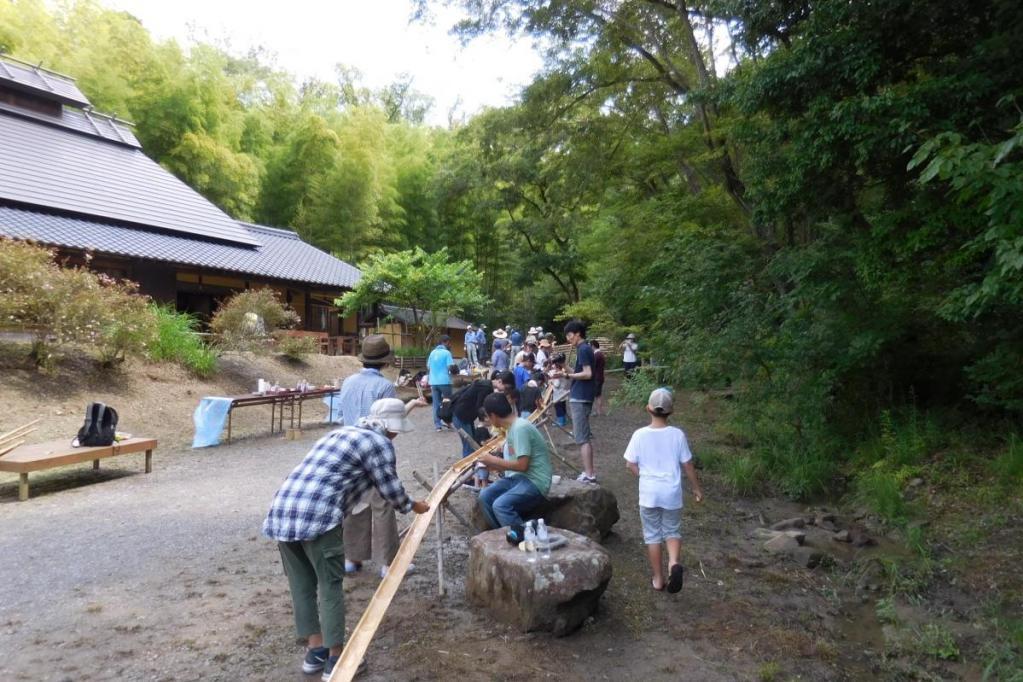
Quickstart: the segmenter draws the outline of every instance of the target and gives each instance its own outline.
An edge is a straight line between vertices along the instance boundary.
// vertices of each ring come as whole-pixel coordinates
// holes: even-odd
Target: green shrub
[[[652,391],[660,386],[649,372],[637,371],[632,376],[625,379],[612,397],[610,403],[612,407],[627,405],[646,405]]]
[[[217,369],[217,353],[205,343],[198,334],[198,321],[190,314],[176,311],[168,306],[153,306],[152,311],[156,319],[157,334],[147,353],[151,359],[158,361],[171,361],[182,365],[200,377],[211,376]]]
[[[98,349],[100,360],[107,364],[123,359],[127,354],[141,352],[153,338],[155,323],[146,305],[148,299],[137,294],[137,285],[92,272],[84,268],[65,268],[55,263],[53,252],[22,242],[0,239],[0,316],[5,326],[25,330],[33,335],[31,355],[39,368],[51,367],[57,351],[70,344],[81,344]]]
[[[402,346],[393,350],[395,357],[427,357],[431,351],[425,348],[416,346]]]
[[[993,460],[991,466],[993,474],[1001,485],[1008,488],[1023,486],[1023,443],[1016,434],[1012,434],[1009,438],[1006,450]]]
[[[859,474],[856,480],[856,499],[867,507],[887,522],[897,525],[905,524],[909,517],[909,507],[902,494],[899,478],[885,466],[879,464]]]
[[[234,350],[260,351],[268,349],[273,339],[272,335],[275,330],[292,327],[300,321],[297,313],[279,299],[277,292],[267,288],[236,293],[222,303],[211,321],[211,330],[217,335],[223,347]]]
[[[291,360],[298,361],[303,359],[310,354],[315,354],[319,352],[319,344],[316,338],[308,336],[295,336],[283,334],[277,336],[275,347],[277,351]]]

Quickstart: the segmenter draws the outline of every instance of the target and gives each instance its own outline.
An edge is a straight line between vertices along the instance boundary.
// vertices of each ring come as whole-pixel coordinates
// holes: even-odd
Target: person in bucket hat
[[[384,573],[395,555],[399,545],[396,516],[393,507],[373,488],[361,499],[353,500],[353,505],[344,520],[344,533],[346,549],[345,566],[348,573],[360,570],[363,562],[373,559]],[[354,426],[362,419],[370,416],[371,410],[376,402],[383,399],[398,400],[394,384],[382,375],[381,370],[395,358],[385,336],[375,333],[364,338],[359,356],[364,369],[343,381],[339,397],[344,425]],[[406,413],[417,407],[426,406],[426,401],[420,398],[402,405]]]

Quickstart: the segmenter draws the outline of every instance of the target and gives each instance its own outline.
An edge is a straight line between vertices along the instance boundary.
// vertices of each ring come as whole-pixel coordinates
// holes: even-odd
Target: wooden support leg
[[[445,592],[444,569],[443,543],[444,539],[443,522],[444,507],[448,505],[443,505],[437,511],[435,516],[437,536],[438,577],[438,588],[440,596],[444,596]],[[439,481],[439,475],[438,466],[436,462],[433,463],[433,475],[434,481]]]
[[[97,459],[93,461],[93,469],[95,470],[99,470],[100,466],[100,461],[101,460]]]
[[[152,469],[152,450],[146,450],[145,455],[145,473],[151,473]]]
[[[19,501],[26,501],[29,497],[29,490],[28,473],[19,473]]]
[[[229,410],[228,413],[227,438],[227,443],[229,444],[231,443],[232,427],[232,418],[233,410]]]
[[[276,406],[277,402],[276,399],[271,404],[271,436],[274,432],[276,417]]]

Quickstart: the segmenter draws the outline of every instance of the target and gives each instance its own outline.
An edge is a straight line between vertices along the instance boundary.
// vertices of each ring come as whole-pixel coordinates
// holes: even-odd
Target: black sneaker
[[[326,661],[329,657],[329,649],[326,647],[317,647],[308,649],[304,658],[302,665],[303,674],[312,674],[323,670]]]
[[[338,663],[340,656],[330,656],[326,661],[323,668],[323,672],[321,678],[322,682],[328,682],[335,666]],[[367,670],[367,666],[366,661],[362,661],[355,672],[355,677],[363,675]]]

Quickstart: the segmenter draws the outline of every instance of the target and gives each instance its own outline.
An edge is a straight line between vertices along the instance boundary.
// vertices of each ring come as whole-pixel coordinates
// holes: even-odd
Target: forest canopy
[[[1023,7],[1010,0],[971,3],[725,0],[557,0],[450,0],[466,17],[454,30],[465,40],[496,30],[540,41],[546,65],[513,106],[491,109],[442,129],[422,123],[431,102],[405,78],[378,92],[364,88],[354,70],[339,64],[335,82],[296,81],[261,51],[236,56],[214,45],[156,42],[135,18],[88,1],[49,6],[38,0],[0,0],[0,49],[75,76],[96,107],[132,120],[147,153],[238,219],[292,228],[316,245],[351,261],[417,248],[473,264],[490,307],[466,312],[488,322],[549,325],[564,311],[591,311],[604,327],[640,331],[644,349],[681,385],[727,389],[734,397],[735,419],[795,496],[807,495],[826,484],[850,442],[890,409],[941,409],[1019,423],[1023,400],[1023,70],[1017,53],[1023,29]]]

